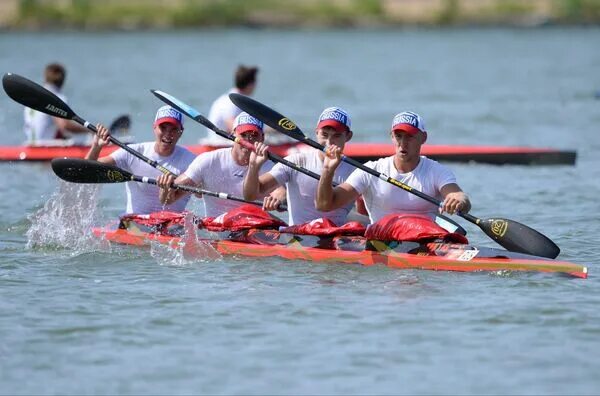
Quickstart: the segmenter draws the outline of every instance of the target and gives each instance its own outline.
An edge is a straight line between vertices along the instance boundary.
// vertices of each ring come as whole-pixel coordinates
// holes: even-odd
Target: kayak
[[[528,165],[574,165],[576,160],[576,151],[560,150],[549,148],[538,148],[511,146],[478,146],[456,145],[425,145],[421,148],[421,154],[438,161],[451,162],[475,162],[501,165],[505,164]],[[58,142],[34,146],[0,146],[0,161],[49,161],[55,158],[84,158],[90,147]],[[345,148],[345,154],[361,162],[376,160],[382,157],[394,155],[394,146],[390,144],[378,143],[348,143]],[[300,143],[290,143],[271,147],[272,152],[281,156],[288,155],[298,150],[313,149]],[[196,155],[222,147],[202,144],[185,146]],[[110,145],[103,148],[100,155],[107,155],[119,148],[115,145]]]
[[[222,255],[233,255],[258,258],[267,257],[275,257],[291,260],[305,260],[323,263],[360,264],[368,266],[376,264],[382,264],[392,268],[466,272],[485,271],[519,271],[557,273],[579,278],[587,278],[587,267],[578,264],[512,252],[500,249],[445,242],[430,242],[426,243],[369,241],[362,237],[356,236],[319,237],[315,236],[280,233],[274,230],[263,230],[251,229],[228,233],[219,233],[220,239],[199,239],[209,244]],[[94,235],[114,243],[138,246],[146,246],[153,242],[165,244],[175,248],[183,247],[187,238],[153,233],[140,230],[117,229],[113,227],[105,227],[92,229]]]

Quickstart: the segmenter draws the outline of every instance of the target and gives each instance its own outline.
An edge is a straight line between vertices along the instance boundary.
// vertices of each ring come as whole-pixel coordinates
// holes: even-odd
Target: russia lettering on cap
[[[423,120],[417,113],[406,111],[398,114],[394,117],[392,125],[392,131],[401,131],[406,132],[411,134],[415,134],[420,131],[425,133],[425,125]]]
[[[157,111],[155,118],[154,127],[163,123],[170,123],[182,129],[183,129],[183,117],[182,113],[168,105],[160,107]]]
[[[263,122],[245,112],[242,112],[235,118],[234,123],[234,130],[239,133],[250,131],[256,131],[263,132],[263,128],[264,126]]]
[[[317,127],[319,129],[328,126],[333,128],[339,131],[351,131],[351,122],[349,114],[344,110],[338,107],[328,107],[321,113]]]

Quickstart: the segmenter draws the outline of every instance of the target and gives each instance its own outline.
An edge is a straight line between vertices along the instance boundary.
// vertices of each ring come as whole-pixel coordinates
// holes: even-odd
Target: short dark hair
[[[64,66],[58,63],[50,63],[45,68],[45,81],[54,85],[58,87],[58,88],[62,88],[66,77],[66,70]]]
[[[259,69],[255,66],[248,67],[243,65],[239,65],[237,69],[235,75],[235,84],[236,88],[241,89],[245,89],[249,85],[256,82],[256,75]]]

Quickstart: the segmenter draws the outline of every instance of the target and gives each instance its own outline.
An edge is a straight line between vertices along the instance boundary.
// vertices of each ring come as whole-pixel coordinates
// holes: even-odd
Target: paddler
[[[281,163],[276,164],[273,169],[259,176],[262,166],[267,160],[267,146],[256,142],[256,153],[251,153],[249,169],[244,182],[244,198],[250,200],[267,193],[279,186],[285,186],[287,190],[287,203],[290,225],[295,225],[326,217],[339,226],[347,222],[347,217],[353,206],[353,201],[349,201],[330,212],[325,213],[315,207],[315,203],[318,181]],[[315,131],[316,139],[322,145],[338,147],[342,151],[346,143],[352,138],[351,121],[349,114],[340,107],[329,107],[324,110],[319,117]],[[312,149],[286,156],[287,160],[315,173],[321,173],[325,156],[323,152]],[[351,174],[354,168],[344,162],[332,172],[329,183],[334,182],[341,183]],[[265,198],[265,210],[271,210],[280,204],[281,200],[276,197]]]
[[[244,177],[248,170],[248,165],[251,151],[236,142],[232,147],[223,148],[203,153],[197,156],[184,173],[177,177],[162,175],[157,180],[161,188],[160,197],[161,201],[170,204],[179,200],[183,197],[190,197],[188,192],[168,188],[173,182],[180,185],[186,185],[214,191],[219,191],[236,196],[241,196]],[[263,122],[243,112],[234,119],[233,128],[235,136],[252,143],[264,141]],[[212,218],[244,204],[235,201],[220,199],[204,195],[205,215]],[[272,192],[276,201],[283,200],[285,195],[285,189],[280,189]],[[272,162],[268,160],[267,170],[273,166]],[[265,197],[256,195],[256,199]]]
[[[157,111],[153,127],[155,141],[128,145],[133,149],[153,160],[178,176],[194,161],[195,155],[185,148],[177,144],[183,132],[183,115],[175,109],[169,106],[162,106]],[[124,150],[119,149],[109,155],[98,159],[101,148],[109,143],[110,133],[105,126],[97,124],[98,133],[94,136],[91,148],[85,158],[117,166],[134,174],[155,178],[163,173],[146,163]],[[133,182],[127,182],[126,186],[127,196],[127,214],[147,214],[163,210],[181,212],[185,209],[189,196],[175,203],[164,205],[159,199],[159,187],[149,184]]]
[[[342,147],[331,143],[327,149],[317,193],[316,206],[319,210],[328,211],[336,210],[354,201],[362,194],[371,222],[376,222],[387,214],[397,213],[426,215],[434,219],[437,212],[453,214],[457,212],[466,213],[470,210],[471,204],[467,195],[461,190],[452,171],[445,166],[420,154],[421,147],[427,139],[427,134],[423,120],[417,113],[406,111],[396,115],[393,120],[390,135],[396,150],[395,155],[368,162],[365,165],[429,195],[444,201],[439,208],[427,201],[361,170],[357,168],[343,183],[336,187],[331,187],[338,167],[346,164],[341,161]]]
[[[242,111],[232,103],[228,95],[233,92],[248,96],[252,96],[256,88],[257,82],[257,76],[259,69],[257,66],[251,66],[239,65],[236,70],[234,76],[234,87],[227,92],[218,97],[212,104],[209,112],[208,119],[220,129],[230,133],[233,132],[235,119]],[[231,146],[233,142],[215,134],[208,128],[208,138],[200,140],[204,144],[226,146]]]
[[[27,143],[33,145],[57,139],[66,139],[71,137],[75,134],[83,134],[86,138],[89,131],[87,128],[73,121],[52,116],[26,107],[24,110],[24,131],[27,137]],[[50,63],[45,67],[44,74],[44,87],[53,93],[67,104],[67,99],[62,93],[62,88],[66,78],[66,70],[64,66],[58,63]]]

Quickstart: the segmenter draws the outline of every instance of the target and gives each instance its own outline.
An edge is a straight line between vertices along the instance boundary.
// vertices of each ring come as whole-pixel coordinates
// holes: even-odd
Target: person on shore
[[[228,95],[231,93],[237,93],[250,96],[254,93],[257,82],[257,74],[259,70],[257,66],[248,66],[240,65],[236,70],[234,77],[234,87],[227,92],[217,98],[213,103],[209,112],[208,119],[219,128],[229,133],[233,131],[234,119],[243,111],[232,103]],[[231,141],[217,135],[211,130],[207,128],[208,134],[207,139],[203,139],[202,143],[211,145],[230,146],[232,145]]]
[[[173,183],[201,188],[212,191],[217,191],[241,197],[244,178],[248,170],[248,165],[251,151],[236,142],[233,146],[215,150],[198,155],[182,175],[176,178],[171,175],[163,175],[158,178],[158,183],[161,188],[160,197],[161,202],[170,203],[176,202],[183,197],[189,197],[189,193],[181,190],[176,190],[168,187]],[[242,111],[234,120],[233,128],[235,136],[252,143],[264,141],[263,122]],[[215,217],[244,204],[236,201],[221,199],[204,195],[205,215],[209,217]],[[286,191],[280,190],[273,192],[278,198],[273,199],[283,199]],[[273,166],[272,162],[268,161],[268,170]],[[261,196],[257,195],[256,198],[262,198],[265,194]]]
[[[195,157],[193,153],[177,144],[183,132],[183,114],[171,107],[166,105],[158,108],[153,126],[155,141],[128,145],[134,150],[155,161],[173,173],[179,175],[191,164]],[[121,148],[107,156],[98,159],[102,147],[109,143],[110,133],[105,126],[97,124],[98,133],[94,137],[92,145],[85,158],[116,166],[137,175],[155,178],[163,173]],[[185,210],[189,197],[172,204],[164,205],[159,198],[159,187],[144,183],[126,182],[127,200],[126,214],[147,214],[163,210],[177,212],[181,212]]]
[[[74,137],[76,135],[83,136],[86,140],[88,135],[82,135],[89,133],[88,129],[71,120],[56,117],[28,108],[24,108],[24,131],[27,138],[27,144],[34,145],[57,139],[66,139]],[[66,70],[64,66],[58,63],[52,63],[45,66],[44,77],[44,87],[57,96],[67,104],[67,99],[62,93],[62,88],[65,82],[66,76]]]
[[[469,199],[457,184],[455,176],[451,170],[435,161],[420,155],[421,146],[428,139],[423,120],[417,113],[407,111],[398,114],[394,117],[390,134],[396,149],[395,155],[364,164],[413,188],[443,201],[439,208],[427,201],[361,170],[356,169],[345,182],[334,188],[332,182],[339,166],[343,165],[341,160],[342,148],[336,145],[330,145],[327,149],[317,193],[316,206],[320,211],[330,211],[342,207],[362,195],[371,221],[375,223],[386,215],[396,213],[425,215],[433,219],[437,212],[453,214],[457,212],[466,213],[472,208]]]
[[[289,215],[289,225],[302,224],[316,219],[325,217],[334,222],[338,227],[347,222],[347,217],[353,206],[353,202],[349,201],[327,213],[315,207],[315,203],[318,181],[283,164],[276,164],[272,170],[259,176],[260,169],[267,159],[266,154],[268,147],[263,144],[256,143],[256,153],[250,154],[250,161],[249,170],[244,181],[244,198],[250,200],[268,192],[279,186],[285,186],[287,191],[287,204]],[[319,117],[315,132],[317,141],[321,144],[327,146],[334,146],[343,150],[345,144],[352,138],[351,119],[347,112],[338,107],[329,107],[324,110]],[[322,151],[311,150],[292,154],[286,157],[287,160],[320,175],[323,168],[323,163],[325,156]],[[344,162],[333,173],[329,182],[341,183],[351,174],[354,168]],[[270,210],[281,203],[274,196],[265,200],[265,209]]]

